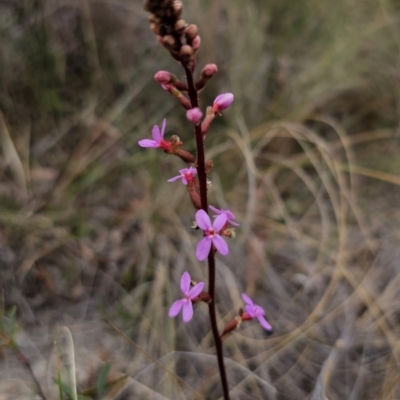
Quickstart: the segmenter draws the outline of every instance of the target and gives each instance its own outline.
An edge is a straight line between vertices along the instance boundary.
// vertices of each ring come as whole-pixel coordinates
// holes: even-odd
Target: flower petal
[[[210,205],[209,204],[209,208],[214,212],[218,214],[221,214],[222,212],[221,210],[217,209],[217,208]]]
[[[227,218],[226,214],[222,213],[216,217],[213,223],[213,227],[216,232],[219,232],[224,226],[226,224]]]
[[[190,301],[186,302],[185,302],[183,306],[183,321],[186,323],[190,321],[192,319],[193,315],[193,309],[192,302]]]
[[[208,256],[210,252],[212,240],[208,237],[205,237],[199,242],[196,248],[196,258],[200,261],[201,261],[205,260]]]
[[[160,143],[162,139],[162,135],[161,135],[159,127],[156,125],[154,125],[152,129],[152,135],[155,142]]]
[[[190,289],[188,297],[191,299],[193,299],[197,297],[202,291],[204,287],[204,282],[200,282],[198,283]]]
[[[273,330],[272,326],[270,325],[262,315],[261,315],[257,317],[257,318],[263,328],[269,332],[272,332]]]
[[[187,185],[187,179],[184,177],[182,177],[182,183],[185,185]]]
[[[139,146],[149,148],[155,148],[159,147],[159,145],[156,141],[148,139],[143,139],[138,142]]]
[[[169,317],[175,317],[180,311],[184,303],[182,300],[176,300],[172,305],[169,310]]]
[[[191,280],[190,274],[186,271],[182,274],[182,275],[180,283],[180,287],[182,292],[186,295],[189,293]]]
[[[235,222],[231,219],[229,219],[228,222],[233,226],[240,226],[240,224]]]
[[[229,252],[228,244],[226,242],[220,235],[215,235],[212,239],[214,245],[219,253],[223,255],[227,255]]]
[[[183,177],[181,175],[177,175],[179,176],[176,176],[166,181],[169,182],[173,182]]]
[[[245,311],[253,318],[257,317],[256,316],[256,315],[255,311],[254,306],[250,305],[246,305],[245,307]]]
[[[164,118],[162,123],[161,134],[161,138],[163,138],[165,133],[166,121],[166,119]]]
[[[265,311],[264,310],[261,306],[255,305],[254,306],[254,310],[257,316],[260,315],[265,315]]]
[[[251,300],[249,296],[244,293],[242,293],[242,298],[245,303],[249,305],[254,306],[254,304],[252,300]]]
[[[203,210],[198,210],[196,213],[195,217],[197,225],[203,230],[209,230],[211,227],[211,222],[209,217],[205,211]]]

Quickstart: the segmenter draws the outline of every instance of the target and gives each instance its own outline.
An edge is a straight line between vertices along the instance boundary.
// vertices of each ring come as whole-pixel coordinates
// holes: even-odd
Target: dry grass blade
[[[27,180],[25,174],[24,167],[14,145],[9,131],[6,124],[2,113],[0,111],[0,138],[1,144],[3,151],[3,155],[6,163],[10,168],[14,176],[15,182],[17,186],[21,191],[23,200],[27,200]]]
[[[58,345],[59,345],[60,353],[63,363],[67,371],[68,377],[68,383],[70,387],[73,398],[72,400],[78,400],[76,377],[75,357],[74,344],[71,332],[65,325],[60,331]]]

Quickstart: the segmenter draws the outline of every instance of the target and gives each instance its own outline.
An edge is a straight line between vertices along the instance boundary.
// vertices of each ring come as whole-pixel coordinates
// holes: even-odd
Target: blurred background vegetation
[[[236,314],[244,290],[266,310],[276,333],[268,339],[256,324],[245,324],[224,342],[232,399],[399,399],[399,261],[400,139],[400,3],[395,0],[184,0],[184,20],[198,24],[202,41],[197,65],[215,62],[220,69],[201,96],[203,109],[220,92],[233,91],[236,103],[215,122],[206,141],[208,156],[213,159],[211,205],[232,208],[241,224],[227,258],[218,258],[217,288],[220,328]],[[194,250],[199,235],[190,230],[194,212],[183,185],[166,183],[182,166],[179,160],[156,151],[139,149],[136,141],[150,136],[152,126],[167,118],[167,136],[178,134],[188,150],[194,150],[193,133],[183,111],[152,79],[156,71],[164,68],[182,77],[179,67],[160,46],[148,27],[147,17],[139,0],[0,0],[0,280],[4,324],[20,326],[11,332],[20,351],[30,360],[34,375],[48,398],[73,398],[73,386],[83,398],[136,399],[220,398],[221,394],[206,307],[196,306],[196,319],[187,325],[167,317],[168,307],[179,295],[179,277],[187,269],[196,280],[207,280],[206,267],[195,259]],[[8,348],[0,349],[0,399],[30,399],[37,390],[32,377]],[[75,353],[76,385],[64,372],[63,385],[54,383],[63,364],[63,351],[69,360]],[[104,317],[121,328],[131,342],[103,322]],[[64,325],[71,330],[73,341],[66,332]]]

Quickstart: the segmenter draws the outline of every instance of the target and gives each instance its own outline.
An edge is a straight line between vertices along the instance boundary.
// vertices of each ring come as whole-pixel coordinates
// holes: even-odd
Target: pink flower
[[[194,175],[198,174],[197,173],[196,169],[192,167],[188,168],[190,169],[186,168],[179,170],[180,175],[174,177],[168,180],[168,182],[173,182],[179,179],[182,179],[182,183],[185,185],[186,185],[191,181],[194,179]]]
[[[201,110],[198,108],[191,108],[193,109],[189,109],[186,113],[186,116],[188,120],[195,123],[196,125],[201,119],[203,114]]]
[[[222,209],[220,210],[210,205],[209,208],[217,214],[217,215],[214,215],[214,218],[221,214],[225,214],[227,218],[227,222],[234,226],[239,226],[239,224],[233,221],[235,218],[235,216],[229,209],[225,210]]]
[[[267,331],[267,332],[272,333],[273,329],[271,325],[267,322],[265,318],[264,319],[265,312],[262,307],[259,306],[253,303],[253,301],[244,293],[242,293],[242,298],[243,300],[246,304],[245,309],[246,313],[242,315],[242,319],[245,320],[256,318],[257,318],[262,327]]]
[[[195,220],[197,224],[204,232],[205,237],[198,243],[196,250],[196,256],[199,261],[205,260],[208,256],[210,252],[211,246],[213,243],[218,252],[219,252],[223,255],[227,255],[229,251],[228,246],[224,239],[218,234],[225,225],[227,220],[225,213],[217,216],[212,225],[210,218],[204,210],[200,210],[196,212]]]
[[[146,139],[141,140],[138,142],[139,146],[149,148],[161,148],[167,152],[171,152],[171,144],[168,142],[164,140],[164,135],[166,123],[166,119],[164,119],[162,125],[161,132],[157,125],[154,125],[152,131],[152,135],[154,140]]]
[[[182,316],[185,323],[190,321],[193,316],[193,311],[192,300],[196,299],[202,291],[204,287],[204,282],[200,282],[195,285],[190,289],[191,278],[188,272],[183,272],[180,283],[181,290],[184,294],[184,298],[179,300],[175,301],[170,308],[169,313],[169,317],[176,317],[182,309]]]
[[[225,94],[218,95],[214,100],[212,109],[214,113],[219,113],[229,107],[232,103],[234,99],[234,95],[231,93],[223,93]]]

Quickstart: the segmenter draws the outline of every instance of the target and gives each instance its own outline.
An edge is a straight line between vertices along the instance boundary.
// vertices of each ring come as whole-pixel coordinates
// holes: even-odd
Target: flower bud
[[[192,56],[193,52],[193,48],[189,45],[183,45],[180,50],[180,55],[184,57],[188,57]]]
[[[154,78],[156,81],[157,82],[161,84],[169,84],[172,78],[172,74],[167,71],[160,70],[155,74]]]
[[[222,111],[229,107],[232,103],[234,99],[234,95],[231,93],[223,93],[225,94],[218,95],[214,101],[212,109],[214,112],[218,114]]]
[[[165,35],[162,39],[163,46],[170,47],[174,46],[176,41],[172,35]]]
[[[191,41],[197,36],[198,32],[198,27],[194,24],[190,24],[192,25],[187,26],[185,30],[185,36],[187,39],[187,40]]]
[[[160,34],[160,25],[156,23],[151,23],[150,26],[151,31],[155,34],[158,35]]]
[[[216,64],[208,64],[202,69],[199,80],[196,83],[196,88],[199,92],[200,91],[204,88],[208,80],[212,78],[214,74],[218,71],[218,69]],[[192,44],[193,48],[195,49],[196,41],[197,36]]]
[[[180,16],[182,12],[183,8],[183,4],[182,1],[178,0],[174,0],[172,5],[173,7],[174,13],[176,16]]]
[[[193,39],[192,43],[192,47],[194,51],[197,51],[199,48],[201,43],[201,39],[199,35],[198,35]]]
[[[180,35],[182,34],[186,26],[186,24],[185,20],[181,19],[180,19],[175,23],[174,28],[174,30]]]
[[[203,114],[201,110],[200,109],[196,107],[196,108],[189,109],[186,113],[186,116],[188,120],[196,124],[200,122],[201,119]]]
[[[205,77],[210,78],[216,73],[217,73],[218,69],[217,65],[215,64],[206,64],[204,68],[202,69],[201,74],[201,75]]]

